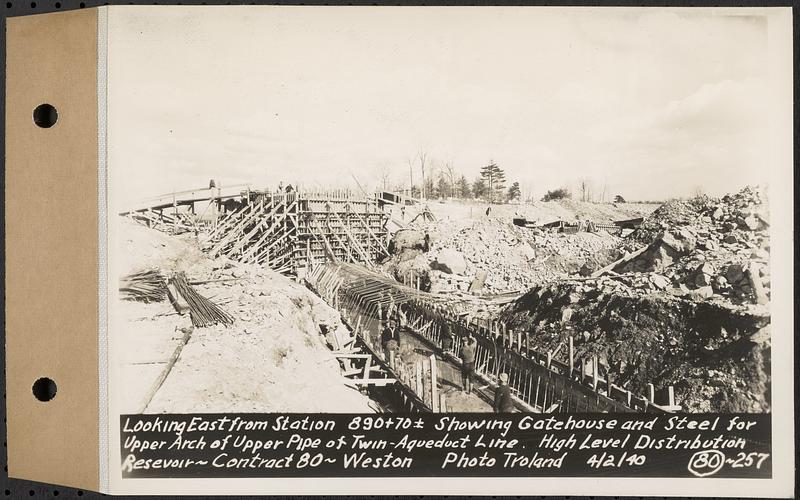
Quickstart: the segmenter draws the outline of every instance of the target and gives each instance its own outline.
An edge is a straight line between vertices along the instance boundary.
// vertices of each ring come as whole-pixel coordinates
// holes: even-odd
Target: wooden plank
[[[439,411],[439,401],[437,381],[438,377],[438,372],[435,355],[431,354],[429,358],[430,362],[430,391],[431,407],[432,411],[437,412]]]

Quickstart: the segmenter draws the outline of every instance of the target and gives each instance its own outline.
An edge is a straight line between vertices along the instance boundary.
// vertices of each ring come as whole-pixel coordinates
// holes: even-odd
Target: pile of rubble
[[[648,382],[658,389],[673,385],[679,402],[687,411],[769,411],[770,359],[769,307],[770,293],[768,200],[763,190],[747,188],[719,199],[704,197],[666,204],[619,246],[629,253],[587,278],[570,278],[538,286],[508,307],[501,317],[513,328],[531,332],[532,345],[551,352],[572,335],[578,355],[598,355],[605,370],[612,372],[617,381],[634,391],[643,391]]]
[[[768,304],[770,292],[769,252],[770,248],[767,198],[763,192],[752,188],[746,188],[735,194],[716,199],[703,196],[686,202],[671,202],[655,212],[652,218],[630,235],[632,240],[649,244],[612,268],[615,273],[644,272],[654,288],[700,299],[719,298],[736,304],[747,303]]]
[[[424,232],[420,230],[406,230],[397,234],[393,247],[398,255],[388,265],[400,276],[412,269],[416,275],[424,275],[433,292],[467,291],[478,277],[485,280],[480,288],[480,293],[522,292],[537,284],[560,279],[579,273],[586,275],[619,257],[621,253],[618,249],[621,239],[606,232],[566,234],[548,230],[520,228],[505,220],[487,219],[474,222],[469,226],[456,231],[448,231],[444,237],[435,225],[429,226],[430,250],[423,253]]]

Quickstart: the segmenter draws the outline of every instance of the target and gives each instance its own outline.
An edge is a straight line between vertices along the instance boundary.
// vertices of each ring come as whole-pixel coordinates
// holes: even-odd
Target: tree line
[[[524,193],[518,181],[508,182],[505,171],[493,161],[482,167],[476,177],[470,180],[464,174],[457,171],[450,161],[436,163],[429,158],[426,152],[422,151],[416,156],[407,160],[408,169],[404,181],[393,177],[398,173],[387,165],[383,165],[378,189],[409,193],[412,197],[430,199],[472,199],[496,203],[502,203],[518,201],[534,201],[530,192]],[[578,179],[575,199],[585,202],[604,202],[625,203],[625,199],[621,195],[608,193],[607,182],[598,183],[585,177]],[[551,201],[573,198],[573,192],[568,186],[562,186],[546,192],[541,201]]]
[[[481,168],[478,176],[470,180],[462,173],[457,172],[451,162],[444,162],[434,167],[425,152],[421,152],[414,158],[408,160],[408,180],[404,182],[391,179],[391,168],[383,167],[379,189],[404,192],[408,192],[410,183],[410,196],[419,198],[432,199],[454,198],[459,199],[477,199],[494,203],[503,203],[520,200],[522,196],[520,183],[515,181],[508,184],[505,171],[493,161]]]

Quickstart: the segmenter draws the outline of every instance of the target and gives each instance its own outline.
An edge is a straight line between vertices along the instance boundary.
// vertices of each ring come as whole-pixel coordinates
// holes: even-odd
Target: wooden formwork
[[[389,218],[375,198],[357,197],[348,192],[310,193],[251,190],[248,186],[245,190],[223,192],[220,188],[187,191],[153,199],[121,214],[155,228],[169,232],[191,231],[208,233],[209,250],[213,257],[224,256],[244,263],[265,265],[281,273],[298,276],[314,265],[333,260],[361,264],[368,267],[388,254],[388,234],[386,223]],[[213,219],[204,216],[213,207]],[[208,203],[205,208],[196,208],[197,203]]]
[[[531,347],[529,332],[513,331],[501,322],[489,319],[468,321],[463,317],[453,314],[449,304],[432,295],[394,281],[377,273],[356,266],[339,263],[318,267],[310,277],[316,290],[328,303],[337,308],[375,318],[401,317],[408,330],[426,343],[445,360],[454,364],[461,364],[457,354],[469,333],[477,341],[475,370],[478,377],[495,387],[500,373],[506,373],[516,406],[523,411],[547,413],[608,412],[635,412],[668,413],[680,410],[671,388],[657,393],[650,384],[647,396],[640,397],[614,383],[616,377],[609,370],[601,377],[601,366],[597,355],[577,359],[572,340],[550,352],[541,352]],[[443,340],[444,335],[450,337],[450,346],[445,350]],[[563,350],[567,362],[556,360],[558,353]]]
[[[376,200],[368,199],[336,198],[323,195],[310,195],[301,199],[298,208],[297,244],[294,255],[298,268],[308,268],[314,264],[333,259],[345,262],[358,262],[370,267],[378,260],[388,254],[388,233],[386,229],[387,216],[378,206]]]

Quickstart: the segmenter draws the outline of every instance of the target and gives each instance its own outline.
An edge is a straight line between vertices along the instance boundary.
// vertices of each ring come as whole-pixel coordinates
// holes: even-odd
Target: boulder
[[[752,214],[744,219],[744,224],[749,230],[754,231],[758,230],[761,226],[761,223],[759,219]]]
[[[458,274],[463,275],[466,271],[467,265],[462,253],[453,249],[447,248],[440,251],[435,260],[431,264],[431,268],[450,274]]]
[[[682,229],[677,231],[665,231],[661,236],[660,241],[671,248],[676,252],[680,254],[686,254],[693,250],[696,246],[696,238],[686,230]]]
[[[650,281],[657,289],[662,290],[666,289],[670,284],[670,280],[664,276],[659,274],[652,274],[649,279]]]
[[[732,264],[728,266],[725,275],[725,277],[728,283],[734,284],[739,282],[742,280],[744,273],[744,268],[742,264]]]
[[[480,292],[483,288],[488,274],[485,270],[478,270],[474,279],[469,286],[468,291],[472,293]]]
[[[524,244],[519,245],[518,250],[520,254],[526,261],[530,261],[536,259],[536,253],[534,249],[527,243],[522,243]]]
[[[710,286],[703,286],[691,292],[691,296],[696,299],[706,299],[712,297],[714,294],[713,288]]]
[[[769,261],[769,252],[761,248],[756,248],[751,251],[751,258],[765,262]]]
[[[711,285],[711,276],[708,274],[700,272],[695,277],[694,282],[697,287],[705,287]]]
[[[398,254],[408,249],[422,249],[424,242],[424,232],[416,229],[400,229],[395,234],[391,241],[390,247],[391,253]]]

